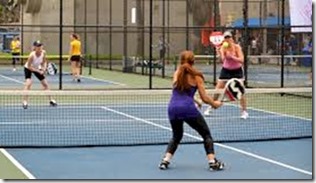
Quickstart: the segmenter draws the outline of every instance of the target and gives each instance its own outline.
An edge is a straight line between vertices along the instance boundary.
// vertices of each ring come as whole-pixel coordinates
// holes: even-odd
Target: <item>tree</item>
[[[219,0],[190,0],[192,1],[188,1],[189,5],[189,10],[193,17],[193,25],[196,26],[203,27],[210,32],[211,32],[215,29],[210,28],[210,22],[216,22],[215,24],[215,28],[220,26],[220,19],[219,4]],[[204,48],[205,47],[201,44],[201,40],[200,40],[200,44],[195,45],[195,50],[199,52],[201,52]],[[196,37],[198,37],[201,39],[201,30],[196,32]]]
[[[20,7],[16,0],[0,0],[0,23],[8,23],[19,22],[20,14]]]

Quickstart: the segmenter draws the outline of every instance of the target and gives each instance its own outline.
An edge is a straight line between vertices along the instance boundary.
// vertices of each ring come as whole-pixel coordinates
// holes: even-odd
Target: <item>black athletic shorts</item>
[[[231,70],[224,68],[223,67],[220,73],[219,79],[226,80],[228,80],[234,78],[242,79],[244,76],[243,70],[242,67],[237,69]]]
[[[20,53],[12,53],[12,64],[15,65],[15,63],[19,61],[19,59]]]
[[[41,81],[45,79],[45,76],[44,75],[37,73],[39,72],[34,72],[28,69],[29,68],[24,68],[25,78],[26,79],[31,79],[32,75],[32,73]]]
[[[79,62],[81,57],[79,56],[81,55],[75,55],[71,56],[70,60],[72,61]]]

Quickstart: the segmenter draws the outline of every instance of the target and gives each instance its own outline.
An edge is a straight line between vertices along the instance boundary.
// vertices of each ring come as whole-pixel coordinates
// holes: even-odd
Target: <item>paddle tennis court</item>
[[[23,110],[19,99],[24,93],[2,93],[2,104],[0,110],[1,121],[0,140],[6,154],[3,158],[15,159],[10,162],[19,168],[14,170],[23,173],[20,178],[53,179],[169,179],[295,179],[303,180],[312,178],[312,121],[311,100],[307,98],[311,91],[302,90],[300,91],[257,91],[251,91],[247,93],[249,100],[249,118],[245,120],[239,118],[240,113],[238,104],[228,103],[206,118],[216,144],[215,148],[218,158],[225,162],[226,166],[225,171],[215,172],[210,172],[207,168],[206,158],[200,136],[189,127],[185,125],[185,135],[172,163],[169,170],[165,171],[158,170],[158,166],[171,135],[171,131],[167,116],[167,107],[170,91],[116,91],[82,92],[78,91],[70,92],[65,91],[61,92],[42,93],[38,92],[30,93],[29,109]],[[54,96],[58,103],[58,107],[50,107],[48,103],[47,94]]]

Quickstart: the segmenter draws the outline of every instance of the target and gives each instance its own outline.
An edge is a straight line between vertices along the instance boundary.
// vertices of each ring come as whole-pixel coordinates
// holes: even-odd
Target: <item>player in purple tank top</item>
[[[219,107],[223,104],[219,101],[215,101],[210,97],[206,93],[204,85],[204,78],[201,72],[200,72],[193,67],[194,61],[194,56],[193,52],[189,51],[183,51],[180,56],[180,60],[181,64],[177,70],[174,74],[173,79],[173,88],[172,95],[168,107],[168,113],[169,119],[172,129],[172,137],[167,147],[164,157],[159,165],[159,169],[167,169],[170,162],[183,136],[183,126],[184,122],[185,122],[202,136],[205,150],[209,164],[209,170],[219,170],[223,169],[224,165],[222,162],[218,161],[215,157],[213,141],[210,131],[206,123],[204,117],[200,113],[195,104],[194,95],[197,90],[203,102],[210,105],[215,108]]]

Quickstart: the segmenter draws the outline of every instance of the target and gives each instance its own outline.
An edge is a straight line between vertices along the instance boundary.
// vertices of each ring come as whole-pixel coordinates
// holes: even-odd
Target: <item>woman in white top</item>
[[[24,90],[30,90],[32,85],[32,81],[31,76],[32,78],[32,73],[38,78],[42,85],[44,90],[48,90],[49,89],[47,80],[45,78],[44,74],[47,68],[47,63],[46,54],[45,50],[42,49],[43,44],[39,41],[35,41],[33,44],[34,49],[30,54],[26,63],[24,66],[25,80],[25,85]],[[23,99],[23,108],[27,110],[28,104],[28,96],[24,96]],[[56,106],[57,104],[55,100],[53,100],[49,95],[49,100],[50,100],[49,104],[52,106]]]

